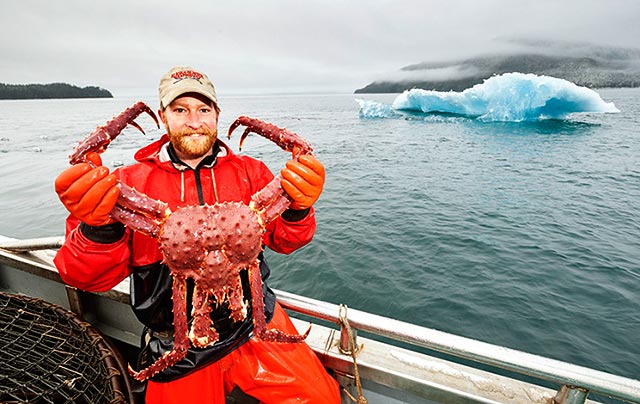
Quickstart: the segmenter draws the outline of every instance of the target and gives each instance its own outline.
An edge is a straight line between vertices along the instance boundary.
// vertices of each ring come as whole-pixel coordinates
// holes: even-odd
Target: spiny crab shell
[[[176,272],[181,272],[205,282],[215,289],[216,280],[221,277],[220,265],[227,264],[241,264],[243,269],[249,263],[256,259],[262,250],[262,228],[259,223],[257,215],[247,205],[237,202],[228,202],[212,205],[185,207],[177,210],[170,215],[164,224],[160,239],[161,248],[167,265]],[[217,251],[221,254],[212,254]]]

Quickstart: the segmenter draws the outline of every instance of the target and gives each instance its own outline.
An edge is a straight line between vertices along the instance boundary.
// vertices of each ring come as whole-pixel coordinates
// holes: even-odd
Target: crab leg
[[[117,186],[120,188],[120,195],[117,202],[122,208],[137,212],[156,219],[161,220],[165,219],[170,213],[167,203],[153,199],[131,187],[119,181]]]
[[[257,258],[248,268],[251,286],[253,310],[254,331],[257,337],[263,341],[276,342],[282,342],[293,343],[302,341],[309,335],[310,328],[302,335],[289,334],[277,329],[267,329],[266,320],[264,310],[264,298],[262,286],[262,281],[259,266],[259,261]]]
[[[211,292],[206,289],[196,287],[194,289],[192,302],[193,306],[193,322],[189,334],[189,338],[193,346],[199,348],[203,348],[212,345],[219,340],[219,334],[211,325],[211,321],[210,314],[212,310],[210,299]]]
[[[160,235],[161,225],[164,221],[171,213],[167,203],[153,199],[131,187],[119,181],[117,185],[120,191],[116,204],[110,214],[113,219],[118,221],[130,228],[152,237],[157,237]]]
[[[292,202],[292,200],[280,185],[283,178],[281,174],[279,174],[268,184],[261,190],[252,196],[249,205],[250,209],[257,213],[260,222],[262,226],[266,226],[270,222],[280,215],[289,207]]]
[[[174,324],[175,326],[173,350],[165,353],[158,360],[148,367],[136,373],[129,365],[129,372],[137,381],[144,381],[168,367],[172,366],[186,356],[189,346],[187,317],[186,316],[186,278],[175,276],[173,282],[173,304]]]
[[[144,134],[143,129],[134,121],[141,113],[145,112],[151,116],[159,129],[159,122],[156,116],[150,108],[144,102],[137,102],[109,121],[103,126],[98,127],[75,147],[73,152],[69,157],[70,164],[76,164],[83,161],[87,153],[92,152],[102,153],[111,141],[117,137],[126,126],[130,124],[139,130]]]
[[[285,128],[281,128],[271,123],[265,122],[258,119],[245,116],[239,116],[231,125],[228,132],[228,138],[231,138],[232,132],[240,125],[247,126],[241,137],[239,148],[241,149],[245,139],[252,132],[260,135],[274,142],[284,150],[290,152],[296,151],[294,158],[302,154],[312,154],[313,150],[308,141],[300,136],[296,133],[290,131]]]
[[[112,218],[123,223],[132,229],[154,237],[159,235],[161,228],[161,224],[171,212],[166,203],[154,200],[130,187],[118,181],[117,185],[121,193],[111,214]],[[71,164],[76,164],[84,161],[87,154],[91,152],[101,153],[105,151],[110,142],[116,138],[127,125],[131,125],[139,130],[144,134],[142,127],[134,121],[140,114],[145,113],[150,115],[159,128],[158,119],[151,109],[144,102],[137,102],[113,118],[104,125],[98,127],[75,147],[73,152],[69,157]]]
[[[231,125],[228,132],[228,138],[230,138],[233,131],[241,125],[247,126],[241,137],[239,147],[241,149],[245,139],[252,132],[262,136],[274,142],[284,150],[293,153],[293,159],[305,154],[312,154],[313,150],[309,142],[296,133],[267,122],[262,121],[258,119],[245,116],[240,116]],[[278,175],[264,188],[260,191],[252,196],[249,207],[258,214],[262,225],[265,225],[283,213],[290,205],[292,200],[281,187],[282,176]]]

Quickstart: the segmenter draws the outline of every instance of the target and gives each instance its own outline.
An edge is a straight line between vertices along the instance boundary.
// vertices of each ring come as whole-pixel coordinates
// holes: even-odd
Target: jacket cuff
[[[94,242],[102,244],[111,244],[123,239],[125,232],[125,226],[119,222],[101,226],[94,226],[88,225],[81,221],[79,228],[83,235],[88,239]]]
[[[310,208],[305,209],[301,210],[289,209],[285,210],[281,215],[281,216],[285,221],[292,222],[296,222],[301,220],[305,218],[308,214],[310,210]]]

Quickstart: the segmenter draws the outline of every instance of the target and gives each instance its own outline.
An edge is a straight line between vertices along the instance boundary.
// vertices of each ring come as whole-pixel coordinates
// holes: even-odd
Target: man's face
[[[169,138],[180,158],[185,159],[195,159],[206,155],[211,149],[217,137],[217,131],[218,115],[210,100],[203,96],[193,93],[188,93],[177,98],[163,110],[159,111],[162,120],[167,130]]]

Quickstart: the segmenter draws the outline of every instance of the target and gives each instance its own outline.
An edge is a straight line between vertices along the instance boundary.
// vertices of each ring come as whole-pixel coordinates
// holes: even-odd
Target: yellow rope
[[[349,324],[347,316],[347,306],[342,304],[339,307],[339,315],[340,321],[345,328],[347,332],[349,340],[349,350],[345,350],[339,347],[340,352],[344,354],[351,354],[354,366],[354,374],[356,382],[356,387],[358,396],[357,400],[347,389],[343,389],[349,398],[354,402],[358,404],[368,404],[366,397],[362,394],[362,390],[360,378],[356,360],[357,354],[362,348],[362,346],[358,347],[356,344],[355,337]]]

